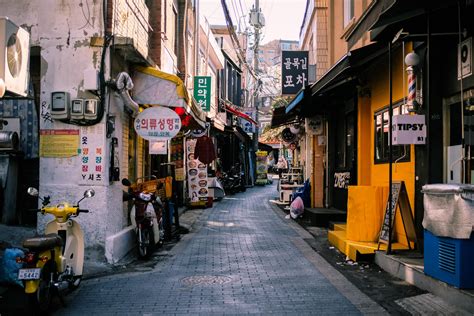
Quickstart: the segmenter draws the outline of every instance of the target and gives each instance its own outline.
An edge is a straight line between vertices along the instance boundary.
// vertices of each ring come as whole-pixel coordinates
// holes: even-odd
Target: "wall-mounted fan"
[[[17,26],[8,17],[0,17],[0,82],[8,92],[21,96],[26,96],[28,91],[28,76],[29,46],[30,35],[26,30]]]
[[[22,48],[20,42],[15,33],[10,35],[7,44],[7,62],[8,68],[12,77],[17,78],[21,70],[22,62]]]

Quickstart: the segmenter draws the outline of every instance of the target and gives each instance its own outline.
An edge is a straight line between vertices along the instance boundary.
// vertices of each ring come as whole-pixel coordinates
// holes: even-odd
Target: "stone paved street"
[[[273,211],[268,201],[274,194],[275,186],[253,187],[246,192],[227,197],[211,209],[205,211],[197,222],[193,233],[187,235],[171,250],[166,260],[161,260],[151,271],[123,274],[84,281],[79,290],[66,298],[67,306],[57,310],[58,315],[127,314],[143,315],[174,314],[208,315],[213,314],[288,314],[301,315],[340,314],[351,315],[384,313],[383,309],[359,291],[321,258],[304,241],[300,231],[289,226],[290,222]]]

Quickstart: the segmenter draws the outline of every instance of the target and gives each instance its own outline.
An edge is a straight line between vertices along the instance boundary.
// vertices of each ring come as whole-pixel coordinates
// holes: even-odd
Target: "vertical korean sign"
[[[81,127],[81,135],[80,142],[81,156],[80,154],[81,162],[81,176],[79,184],[82,185],[105,185],[107,178],[105,172],[105,135],[103,126],[97,125],[95,126]]]
[[[282,72],[281,70],[282,78],[282,94],[296,94],[303,88],[307,85],[308,79],[308,51],[282,51]]]
[[[210,111],[211,91],[211,77],[209,76],[198,76],[194,77],[194,97],[199,105],[203,111],[208,112]]]

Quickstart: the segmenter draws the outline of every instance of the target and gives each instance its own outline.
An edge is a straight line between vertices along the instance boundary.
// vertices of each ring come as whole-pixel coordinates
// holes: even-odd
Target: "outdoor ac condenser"
[[[26,96],[28,91],[28,79],[29,57],[29,48],[30,34],[24,29],[19,27],[15,24],[7,17],[0,17],[0,92],[2,84],[8,92],[21,96]]]

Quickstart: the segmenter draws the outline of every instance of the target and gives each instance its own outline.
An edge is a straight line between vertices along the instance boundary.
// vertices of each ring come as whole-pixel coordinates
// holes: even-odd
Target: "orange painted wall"
[[[360,185],[389,186],[389,167],[388,163],[380,164],[374,164],[374,113],[383,108],[389,106],[389,85],[388,62],[388,54],[384,60],[369,66],[367,75],[368,81],[367,86],[362,89],[359,98],[359,108],[358,167],[359,174],[358,181]],[[412,209],[412,213],[414,213],[414,198],[415,164],[414,146],[412,144],[410,154],[410,161],[392,165],[393,181],[397,181],[403,180],[407,188],[409,198]],[[392,99],[394,103],[404,98],[406,94],[406,75],[402,49],[392,52],[392,69],[393,73],[392,78]],[[395,222],[396,240],[402,243],[406,244],[406,239],[404,233],[403,224],[398,211]],[[406,45],[405,50],[405,56],[409,49]],[[405,76],[405,84],[403,84],[403,76]]]

